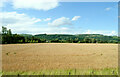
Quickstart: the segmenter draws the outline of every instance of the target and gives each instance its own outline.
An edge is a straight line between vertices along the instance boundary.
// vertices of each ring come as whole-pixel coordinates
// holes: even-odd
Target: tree
[[[86,38],[84,39],[85,43],[89,43],[89,38]]]
[[[38,39],[38,43],[41,43],[41,41],[42,40]]]
[[[34,40],[34,36],[32,36],[32,43]]]
[[[8,35],[12,35],[11,29],[10,28],[7,32]]]
[[[96,40],[93,38],[91,39],[92,43],[96,43]]]
[[[2,34],[6,34],[7,32],[7,28],[3,26],[2,27]]]

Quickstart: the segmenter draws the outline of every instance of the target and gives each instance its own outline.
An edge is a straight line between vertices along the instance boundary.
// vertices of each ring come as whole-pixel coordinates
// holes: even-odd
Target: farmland
[[[40,74],[38,75],[44,74],[48,75],[57,74],[57,75],[61,74],[66,75],[70,72],[72,73],[70,74],[85,74],[89,75],[90,73],[94,71],[96,75],[103,74],[107,75],[110,74],[116,74],[119,72],[117,71],[118,65],[118,44],[91,44],[67,43],[30,43],[28,44],[8,44],[2,45],[2,65],[3,73],[6,74],[19,74],[17,73],[24,74]]]

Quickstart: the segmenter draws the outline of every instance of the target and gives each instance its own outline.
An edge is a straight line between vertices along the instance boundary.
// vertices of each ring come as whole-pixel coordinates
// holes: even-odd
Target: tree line
[[[11,29],[7,29],[6,27],[2,26],[2,33],[0,33],[1,37],[0,36],[0,40],[2,40],[0,43],[3,44],[7,44],[22,43],[119,43],[118,38],[117,36],[106,36],[98,34],[81,34],[77,35],[61,34],[50,34],[52,35],[48,34],[40,34],[36,35],[24,34],[12,34],[12,33]]]

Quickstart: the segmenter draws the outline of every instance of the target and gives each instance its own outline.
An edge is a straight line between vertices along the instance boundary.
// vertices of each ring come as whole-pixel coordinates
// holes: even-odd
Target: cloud
[[[0,7],[3,7],[4,2],[2,1],[4,0],[1,0],[0,3]]]
[[[72,21],[78,20],[81,16],[74,16],[72,19]]]
[[[0,0],[0,7],[3,7],[7,4],[5,3],[10,3],[8,4],[12,5],[13,8],[18,9],[29,9],[42,10],[46,10],[44,11],[49,10],[55,8],[58,6],[59,6],[59,4],[58,0]]]
[[[2,26],[6,26],[8,28],[12,29],[16,31],[17,30],[26,29],[27,31],[28,28],[36,23],[41,22],[41,19],[37,18],[33,18],[28,16],[29,15],[23,14],[25,13],[20,14],[16,12],[1,12],[0,14],[0,18],[2,18]]]
[[[37,22],[40,22],[41,20],[42,19],[35,18],[31,18],[25,14],[24,13],[20,14],[19,14],[16,12],[2,12],[0,17],[2,18],[2,22],[4,25],[11,24],[33,24]]]
[[[42,20],[40,19],[36,19],[36,17],[34,22],[37,23],[35,22],[40,22]]]
[[[60,2],[119,2],[119,0],[60,0]]]
[[[9,0],[0,0],[0,7],[3,7],[6,2],[11,1]]]
[[[110,31],[98,30],[97,31],[91,30],[87,30],[82,33],[84,34],[101,34],[110,36],[117,35],[119,34],[115,31],[114,30]]]
[[[61,30],[68,30],[70,28],[64,27],[62,27]]]
[[[52,34],[57,33],[55,34],[59,33],[63,34],[61,33],[67,33],[69,29],[70,28],[64,27],[52,27],[47,25],[47,23],[45,24],[38,23],[43,21],[45,21],[38,18],[29,17],[28,15],[24,14],[25,13],[20,14],[16,12],[1,12],[0,15],[0,19],[2,16],[2,26],[8,27],[7,28],[12,30],[12,33],[16,33],[20,34],[18,33],[22,34],[20,33],[36,34],[45,33]],[[49,20],[49,18],[45,18],[48,20]]]
[[[112,35],[117,35],[117,32],[115,31],[113,31],[109,34]]]
[[[55,8],[59,5],[58,0],[12,0],[12,4],[14,8],[18,9],[21,8],[26,9],[30,9],[43,10],[49,10]]]
[[[53,26],[59,26],[68,25],[72,25],[72,23],[70,19],[65,17],[60,17],[62,18],[59,18],[50,23],[48,23],[48,25]]]
[[[52,18],[48,18],[44,19],[44,21],[50,21],[51,19]]]
[[[108,11],[112,9],[111,8],[107,8],[104,10]]]

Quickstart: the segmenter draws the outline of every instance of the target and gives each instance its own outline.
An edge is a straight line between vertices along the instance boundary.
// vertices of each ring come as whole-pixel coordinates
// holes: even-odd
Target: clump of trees
[[[2,26],[2,44],[6,44],[17,43],[25,43],[25,38],[24,37],[17,34],[12,34],[11,29],[6,30],[8,29],[7,28]]]
[[[119,38],[116,36],[106,36],[98,34],[84,34],[76,35],[60,34],[55,34],[51,35],[43,34],[36,35],[22,34],[12,34],[12,33],[11,29],[7,29],[6,27],[2,26],[2,33],[0,33],[0,43],[3,44],[7,44],[22,43],[119,43]]]
[[[21,34],[22,35],[18,34],[12,34],[12,33],[11,29],[7,29],[6,27],[2,26],[2,33],[0,33],[0,41],[1,39],[0,44],[8,44],[21,43],[44,43],[47,41],[44,39],[37,38],[33,36],[30,36],[32,37],[25,35],[27,36],[24,36]]]

